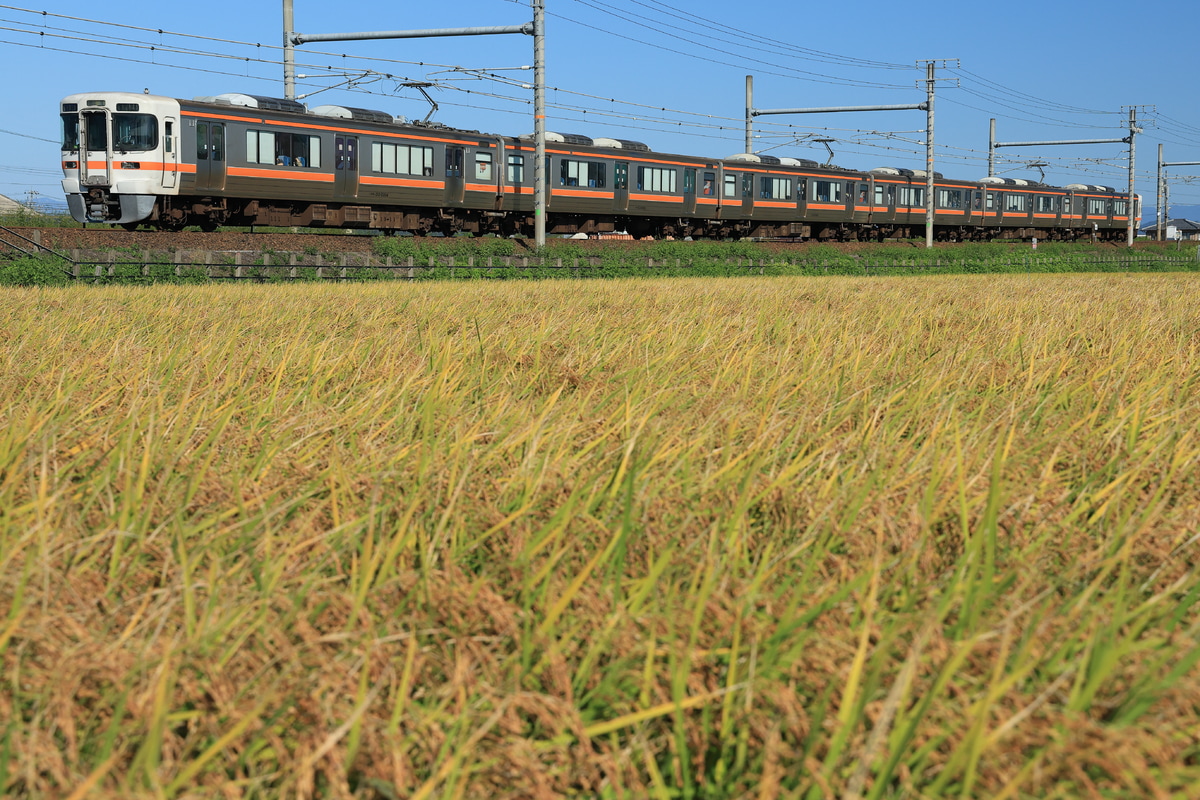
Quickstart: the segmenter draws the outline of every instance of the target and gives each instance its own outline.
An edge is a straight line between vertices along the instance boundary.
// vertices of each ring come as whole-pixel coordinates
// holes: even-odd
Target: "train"
[[[176,231],[193,224],[209,232],[223,225],[355,228],[418,235],[533,235],[535,147],[531,136],[502,136],[406,120],[382,111],[330,104],[310,107],[293,100],[236,93],[180,99],[127,91],[72,94],[61,101],[63,190],[74,220]],[[815,160],[746,153],[719,158],[659,153],[638,141],[547,133],[546,233],[576,237],[773,238],[830,241],[866,241],[926,236],[925,171],[885,167],[862,171],[819,164]],[[1139,201],[1105,186],[1078,184],[1056,187],[1029,180],[989,177],[976,181],[948,179],[935,172],[933,238],[944,242],[1040,237],[1044,240],[1117,240],[1125,236],[1131,213],[1137,218]]]

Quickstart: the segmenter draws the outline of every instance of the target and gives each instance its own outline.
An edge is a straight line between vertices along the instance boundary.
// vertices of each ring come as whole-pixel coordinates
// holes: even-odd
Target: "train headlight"
[[[122,161],[120,167],[122,169],[128,169],[133,170],[140,169],[140,162],[134,162]]]

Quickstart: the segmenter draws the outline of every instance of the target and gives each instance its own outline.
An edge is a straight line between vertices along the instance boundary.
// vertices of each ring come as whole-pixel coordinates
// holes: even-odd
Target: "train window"
[[[400,145],[372,142],[372,169],[376,172],[387,174],[402,174],[432,176],[434,153],[433,147]]]
[[[1039,213],[1057,213],[1057,206],[1055,196],[1049,195],[1035,195],[1035,211]]]
[[[1028,196],[1024,194],[1010,193],[1006,195],[1006,211],[1024,213],[1028,212]]]
[[[937,189],[937,206],[948,209],[960,209],[962,206],[962,194],[961,190],[942,189]]]
[[[173,122],[167,120],[165,123],[164,144],[166,153],[171,153],[173,150]]]
[[[753,175],[750,173],[744,173],[742,181],[742,198],[751,198],[753,195]]]
[[[796,181],[796,193],[798,202],[805,202],[806,196],[807,180],[801,178]]]
[[[87,150],[106,150],[108,146],[107,131],[107,123],[103,114],[87,113],[84,116],[84,132],[83,137],[86,141]]]
[[[763,177],[760,181],[760,197],[764,199],[778,199],[787,200],[790,195],[790,179],[786,178],[779,178]]]
[[[639,166],[637,174],[637,189],[645,191],[653,191],[675,193],[677,184],[677,172],[673,169],[669,169]]]
[[[196,138],[197,152],[196,156],[198,160],[207,160],[208,156],[208,123],[197,123],[196,128]]]
[[[728,174],[724,176],[724,197],[736,197],[737,191],[737,178],[736,174]]]
[[[620,190],[628,190],[629,182],[629,167],[628,162],[616,162],[614,169],[614,181],[615,189]]]
[[[881,184],[876,184],[874,188],[874,204],[878,206],[883,205],[885,202],[884,192],[886,188]]]
[[[321,155],[320,138],[316,136],[257,130],[248,130],[246,134],[246,159],[248,163],[270,164],[283,166],[314,167],[321,167]]]
[[[813,199],[819,202],[826,202],[835,203],[842,202],[842,186],[841,182],[813,179]]]
[[[973,206],[974,210],[980,210],[982,205],[982,192],[974,191],[974,197]]]
[[[1120,216],[1127,216],[1128,202],[1127,200],[1115,200],[1114,205],[1113,214]]]
[[[524,182],[524,156],[518,155],[508,155],[507,176],[507,181],[511,184],[520,184]]]
[[[463,147],[452,147],[448,146],[446,149],[446,177],[462,177],[463,157]]]
[[[79,118],[77,114],[61,114],[62,124],[62,150],[74,152],[79,150]]]
[[[562,159],[560,169],[560,186],[586,186],[594,188],[603,188],[606,184],[606,165],[601,162],[590,162]]]
[[[686,195],[695,195],[696,171],[694,168],[686,168],[684,171],[684,182],[683,193]]]
[[[210,126],[211,144],[211,157],[213,161],[225,161],[225,146],[224,135],[225,129],[223,124],[214,124]]]
[[[1069,197],[1063,197],[1063,214],[1070,214],[1072,206],[1072,199]]]
[[[991,192],[986,192],[986,209],[990,211],[990,210],[994,210],[996,197],[995,193]]]
[[[1088,214],[1094,216],[1105,215],[1105,202],[1103,199],[1093,198],[1088,200]]]
[[[899,189],[899,195],[898,204],[903,207],[912,208],[917,208],[925,206],[925,188],[902,186]]]
[[[271,164],[275,163],[275,133],[266,131],[248,130],[246,137],[246,160],[250,163]]]
[[[703,196],[710,196],[714,195],[716,191],[715,184],[715,173],[711,172],[705,172],[703,176],[703,186],[701,192]]]
[[[475,173],[476,179],[486,181],[492,181],[492,172],[493,158],[491,152],[476,152],[475,157],[476,166]]]
[[[869,187],[867,183],[859,183],[857,189],[857,202],[862,203],[867,203]]]

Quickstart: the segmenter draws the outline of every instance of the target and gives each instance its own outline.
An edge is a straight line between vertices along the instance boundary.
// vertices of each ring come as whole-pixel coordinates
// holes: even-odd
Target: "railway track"
[[[348,234],[341,232],[314,230],[292,233],[235,230],[166,232],[149,230],[129,232],[116,227],[103,227],[11,226],[14,231],[47,247],[62,251],[80,250],[91,251],[115,249],[133,252],[148,250],[276,251],[280,252],[371,253],[377,236]],[[840,252],[871,252],[882,245],[867,242],[823,243],[775,240],[756,242],[757,246],[765,250],[802,252],[813,247],[830,248]],[[622,240],[552,240],[550,246],[562,244],[585,249],[639,250],[659,243]],[[455,250],[473,245],[485,248],[494,245],[495,239],[453,239]],[[1008,248],[1028,247],[1030,243],[1022,240],[1000,240]],[[419,240],[426,246],[437,247],[439,243],[452,241],[434,237]],[[923,242],[888,242],[889,247],[909,245],[923,248]],[[1134,247],[1158,248],[1163,245],[1150,242],[1137,242]],[[960,245],[940,242],[935,247],[952,251]],[[513,240],[523,249],[527,240]],[[1125,244],[1109,246],[1122,249]]]

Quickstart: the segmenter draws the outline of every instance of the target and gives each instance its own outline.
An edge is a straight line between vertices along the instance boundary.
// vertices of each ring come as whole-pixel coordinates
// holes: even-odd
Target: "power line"
[[[634,4],[650,9],[652,5],[677,16],[688,15],[706,27],[714,26],[723,31],[727,31],[749,37],[771,45],[779,49],[796,53],[793,57],[838,65],[881,69],[904,70],[912,70],[914,65],[877,61],[848,56],[807,48],[784,42],[779,42],[749,31],[733,27],[725,22],[697,16],[691,13],[656,0],[650,0],[650,4],[634,0],[628,0]]]
[[[632,42],[696,60],[747,70],[746,62],[760,65],[754,68],[761,74],[794,79],[803,78],[816,82],[834,85],[889,89],[912,89],[910,86],[846,79],[798,69],[791,69],[790,74],[762,68],[776,65],[763,60],[743,57],[743,64],[738,64],[711,57],[713,52],[738,59],[739,54],[717,48],[707,48],[704,55],[653,44],[644,40],[618,34],[562,15],[551,13],[548,15],[610,36],[614,36],[626,42]],[[570,0],[607,15],[629,23],[627,18],[603,7],[584,0]],[[657,31],[670,38],[694,44],[692,40],[664,31]],[[639,15],[631,15],[642,19],[646,18]]]
[[[950,68],[950,71],[966,78],[992,87],[1002,93],[1011,96],[1026,105],[1034,105],[1054,111],[1064,111],[1068,113],[1103,115],[1115,115],[1121,112],[1097,110],[1051,103],[1040,97],[1017,91],[965,69],[960,66]]]
[[[0,129],[0,133],[3,133],[24,138],[26,138],[38,141],[47,142],[55,144],[59,143],[57,140],[49,139],[19,132],[2,129]]]

